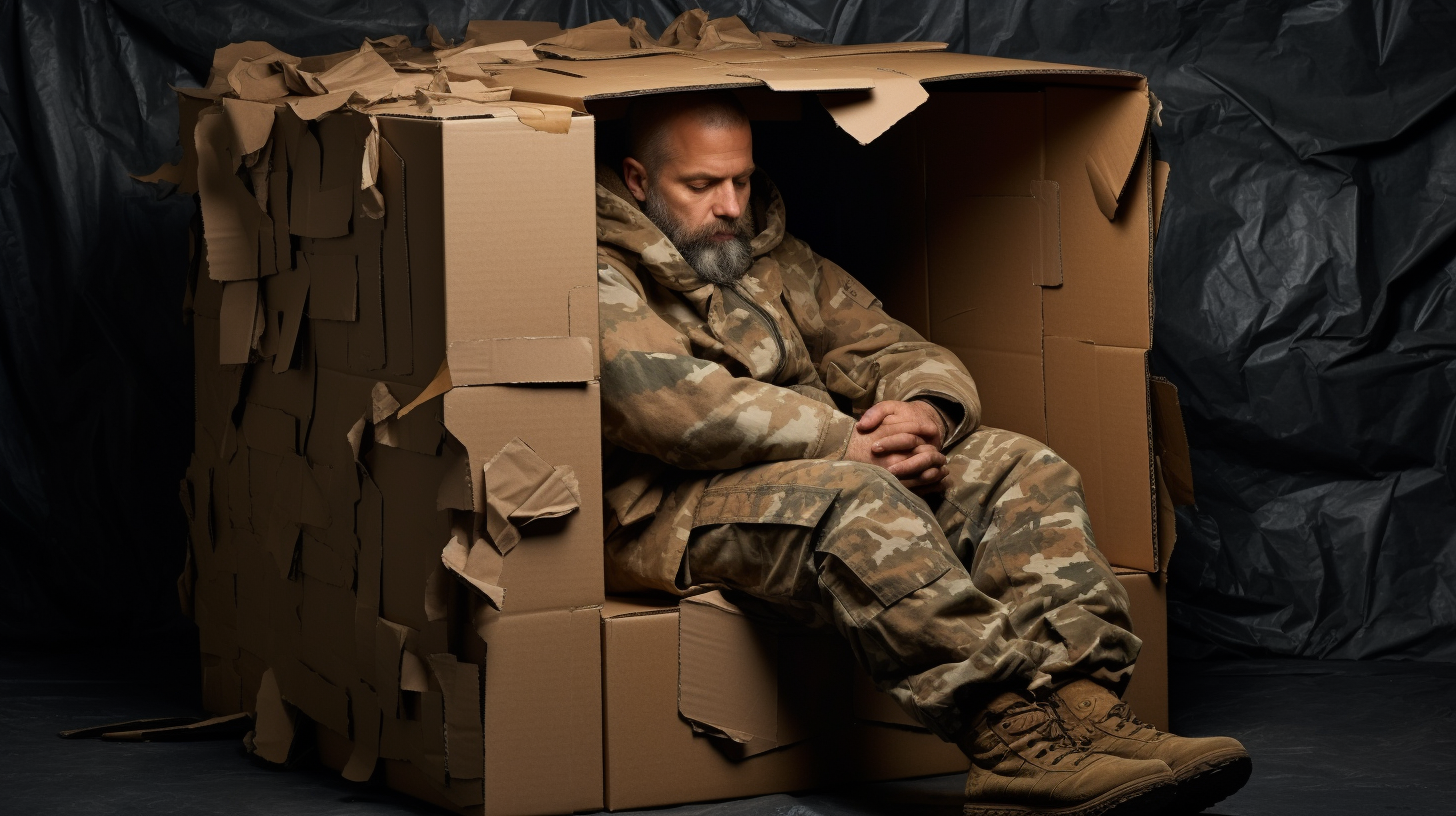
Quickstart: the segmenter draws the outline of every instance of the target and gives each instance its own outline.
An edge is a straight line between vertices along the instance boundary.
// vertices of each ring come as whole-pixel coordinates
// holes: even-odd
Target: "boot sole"
[[[1240,753],[1215,758],[1183,770],[1176,778],[1176,794],[1174,802],[1174,813],[1199,813],[1235,793],[1243,787],[1251,776],[1252,762],[1247,754]]]
[[[1174,801],[1177,794],[1173,779],[1166,777],[1127,783],[1084,803],[1062,808],[1052,808],[995,803],[967,802],[963,809],[964,816],[1090,816],[1145,816],[1161,813]]]

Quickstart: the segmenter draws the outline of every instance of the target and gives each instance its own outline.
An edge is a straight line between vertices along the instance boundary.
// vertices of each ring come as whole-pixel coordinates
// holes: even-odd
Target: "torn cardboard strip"
[[[445,568],[479,592],[497,610],[503,609],[505,590],[499,585],[505,559],[496,549],[482,539],[477,539],[468,550],[459,534],[453,536],[441,553],[441,561]]]
[[[523,528],[534,522],[562,517],[578,510],[581,500],[580,489],[574,472],[570,466],[551,466],[518,437],[513,439],[484,466],[486,506],[486,527],[492,542],[502,555],[506,555],[521,541]]]

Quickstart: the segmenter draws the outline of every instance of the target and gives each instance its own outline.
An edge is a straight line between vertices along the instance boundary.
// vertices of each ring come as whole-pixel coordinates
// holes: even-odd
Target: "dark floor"
[[[139,718],[199,713],[192,660],[161,647],[131,651],[131,658],[7,651],[0,663],[0,814],[297,814],[301,816],[439,812],[386,790],[351,784],[324,770],[286,772],[260,767],[243,754],[237,740],[193,743],[116,743],[58,740],[59,730]],[[1241,738],[1254,756],[1255,774],[1245,790],[1209,811],[1227,816],[1305,814],[1366,816],[1379,813],[1456,814],[1456,664],[1249,661],[1176,664],[1172,691],[1176,729],[1191,735],[1222,733]],[[655,811],[674,816],[873,816],[896,814],[959,814],[960,778],[938,778],[874,785],[853,792],[768,797]]]

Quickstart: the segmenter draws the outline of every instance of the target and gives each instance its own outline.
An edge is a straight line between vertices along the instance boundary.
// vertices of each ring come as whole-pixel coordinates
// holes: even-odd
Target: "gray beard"
[[[746,209],[736,220],[720,219],[695,231],[676,219],[661,196],[650,188],[642,208],[644,212],[678,250],[700,278],[710,283],[730,287],[737,283],[752,265],[751,239],[756,231],[751,211]],[[713,234],[726,228],[733,232],[734,238],[721,242],[714,240]]]

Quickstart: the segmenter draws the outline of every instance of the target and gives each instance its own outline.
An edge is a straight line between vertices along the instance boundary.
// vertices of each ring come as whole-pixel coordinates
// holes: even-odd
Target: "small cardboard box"
[[[919,726],[887,695],[876,690],[835,636],[753,622],[717,592],[673,602],[609,597],[601,610],[606,807],[618,810],[809,789],[822,786],[965,771],[967,763],[960,751]],[[1118,576],[1131,597],[1134,630],[1143,640],[1143,652],[1125,697],[1143,720],[1167,727],[1166,611],[1160,587],[1149,574],[1126,571]]]

